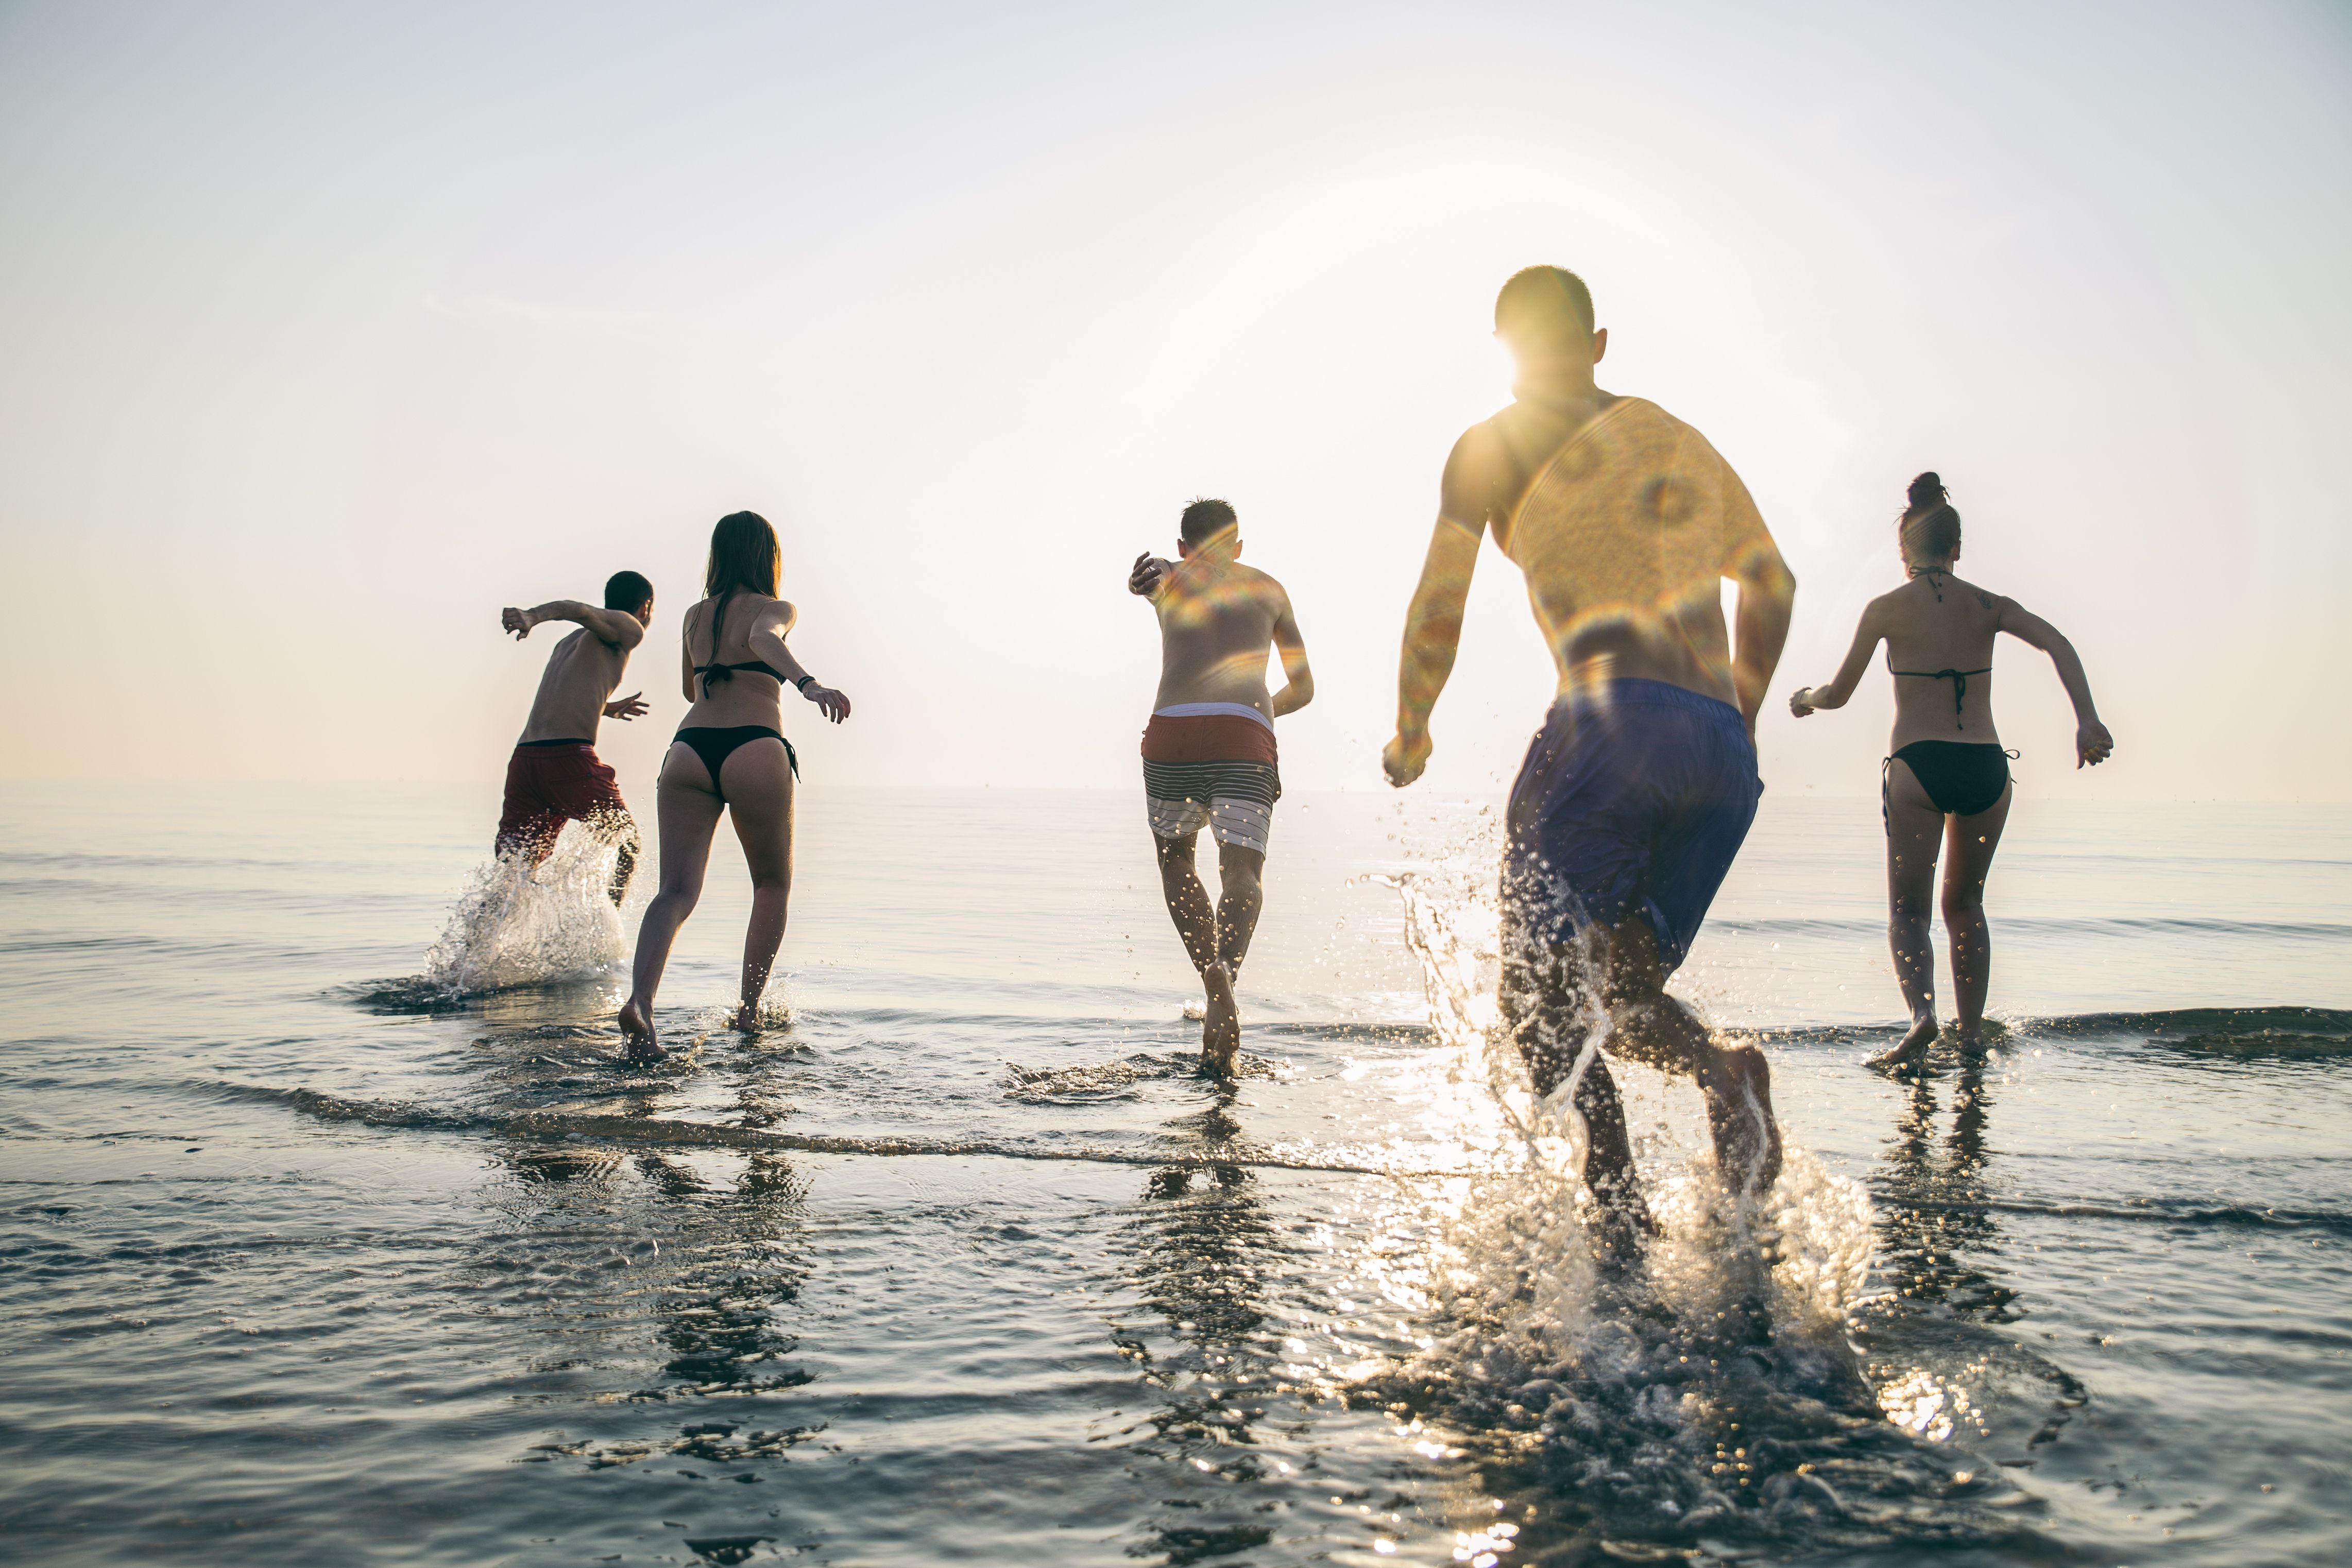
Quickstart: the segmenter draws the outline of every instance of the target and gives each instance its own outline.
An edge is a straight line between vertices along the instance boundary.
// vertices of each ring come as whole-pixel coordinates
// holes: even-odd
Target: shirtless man
[[[576,622],[582,628],[559,642],[551,655],[525,728],[509,762],[495,850],[499,855],[524,854],[534,868],[551,852],[566,820],[580,820],[618,849],[609,893],[616,907],[622,902],[641,841],[610,769],[595,756],[594,742],[600,717],[628,721],[647,710],[640,694],[609,701],[653,614],[654,594],[647,579],[625,570],[608,579],[602,608],[573,601],[553,601],[527,610],[507,606],[500,615],[503,627],[520,641],[538,625],[550,621]]]
[[[1129,590],[1151,600],[1162,637],[1163,668],[1153,714],[1141,740],[1148,807],[1168,909],[1205,988],[1202,1070],[1229,1077],[1241,1040],[1234,984],[1262,908],[1261,878],[1274,804],[1280,795],[1274,720],[1306,706],[1315,690],[1307,658],[1288,595],[1275,578],[1238,562],[1242,547],[1234,509],[1222,500],[1199,500],[1182,511],[1178,561],[1141,554],[1131,570]],[[1194,867],[1195,841],[1205,826],[1219,844],[1221,893],[1213,911]],[[1269,645],[1279,653],[1286,684],[1269,697],[1265,676]]]
[[[1513,404],[1460,437],[1444,469],[1441,510],[1402,638],[1397,732],[1382,754],[1390,783],[1402,788],[1422,774],[1432,750],[1427,718],[1453,668],[1472,570],[1486,530],[1526,576],[1532,607],[1557,664],[1556,700],[1528,753],[1510,798],[1504,873],[1503,1016],[1541,1095],[1566,1080],[1603,1009],[1612,1053],[1696,1079],[1706,1100],[1719,1173],[1731,1191],[1763,1192],[1777,1177],[1780,1157],[1765,1060],[1754,1046],[1722,1046],[1663,985],[1685,955],[1752,820],[1759,791],[1752,728],[1789,627],[1795,583],[1740,479],[1698,432],[1646,401],[1598,389],[1593,373],[1607,346],[1583,281],[1561,268],[1536,266],[1509,279],[1496,303],[1496,331],[1517,361]],[[1585,1180],[1600,1205],[1602,1249],[1626,1257],[1653,1226],[1636,1182],[1621,1102],[1606,1065],[1596,1056],[1577,1080],[1573,1100],[1591,1135]],[[1719,605],[1723,577],[1738,586],[1737,658]]]

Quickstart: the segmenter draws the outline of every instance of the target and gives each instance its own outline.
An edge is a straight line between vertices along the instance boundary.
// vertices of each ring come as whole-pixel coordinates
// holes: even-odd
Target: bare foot
[[[656,1030],[647,1011],[640,1008],[634,996],[622,1006],[618,1017],[619,1026],[628,1047],[624,1059],[631,1063],[648,1063],[665,1059],[668,1054],[658,1043]]]
[[[1240,1041],[1238,1012],[1229,973],[1223,963],[1208,965],[1202,973],[1206,989],[1206,1005],[1203,1017],[1202,1062],[1204,1071],[1218,1077],[1231,1077]]]
[[[1938,1026],[1935,1017],[1931,1015],[1915,1020],[1898,1043],[1887,1051],[1869,1059],[1865,1065],[1874,1069],[1891,1072],[1901,1072],[1914,1070],[1923,1065],[1927,1052],[1938,1036]]]
[[[1771,1112],[1769,1068],[1762,1052],[1753,1045],[1744,1044],[1718,1048],[1700,1079],[1719,1172],[1738,1192],[1760,1194],[1771,1188],[1782,1166],[1781,1138]]]
[[[761,1027],[756,1004],[746,1004],[740,1005],[730,1020],[730,1027],[742,1033],[758,1033]]]

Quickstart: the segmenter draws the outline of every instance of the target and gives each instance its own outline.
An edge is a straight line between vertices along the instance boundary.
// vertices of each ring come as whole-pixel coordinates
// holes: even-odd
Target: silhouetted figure
[[[639,695],[609,701],[650,621],[655,598],[650,582],[637,573],[624,570],[608,579],[601,609],[578,601],[553,601],[530,608],[503,608],[500,624],[520,641],[538,625],[558,620],[577,623],[581,629],[560,641],[551,654],[524,730],[509,762],[495,849],[499,856],[524,855],[534,867],[551,853],[566,821],[578,820],[618,849],[608,896],[619,906],[633,872],[640,840],[612,770],[599,760],[593,747],[601,717],[627,721],[647,710]]]
[[[688,611],[682,635],[683,692],[692,704],[663,765],[657,786],[661,884],[642,921],[635,956],[632,994],[618,1016],[633,1062],[662,1058],[653,1019],[654,1000],[677,931],[698,900],[713,835],[721,812],[731,810],[753,883],[752,909],[746,936],[736,1029],[756,1028],[759,1005],[785,929],[791,878],[796,759],[781,731],[781,690],[789,683],[836,724],[850,714],[850,702],[840,691],[815,683],[785,645],[798,609],[775,596],[781,572],[781,550],[770,523],[747,510],[722,518],[713,532],[706,574],[706,598]]]
[[[1162,675],[1142,746],[1148,811],[1170,913],[1205,987],[1202,1068],[1213,1075],[1231,1074],[1241,1038],[1234,986],[1262,907],[1262,872],[1280,785],[1274,720],[1311,701],[1314,685],[1301,635],[1286,593],[1274,577],[1242,563],[1236,513],[1224,500],[1200,500],[1184,509],[1176,563],[1145,553],[1134,564],[1128,586],[1155,606],[1162,640]],[[1196,836],[1205,826],[1219,844],[1220,895],[1213,911],[1195,869]],[[1269,647],[1279,654],[1287,683],[1269,696],[1265,675]]]
[[[1960,1040],[1968,1049],[1981,1049],[1991,961],[1983,891],[2012,799],[2008,757],[1994,725],[1990,700],[1994,639],[2004,631],[2049,654],[2075,709],[2077,768],[2110,756],[2114,740],[2097,717],[2080,658],[2059,630],[2014,603],[1952,575],[1961,547],[1960,519],[1937,475],[1928,471],[1912,480],[1896,536],[1908,581],[1866,606],[1845,660],[1832,682],[1793,692],[1789,704],[1797,718],[1846,704],[1877,646],[1885,641],[1897,709],[1882,784],[1890,901],[1889,938],[1899,983],[1913,1022],[1898,1045],[1872,1062],[1882,1068],[1915,1067],[1937,1037],[1930,899],[1941,838],[1947,845],[1941,904],[1951,945]]]
[[[1408,616],[1400,673],[1397,733],[1382,755],[1389,780],[1401,788],[1422,774],[1432,748],[1427,718],[1454,665],[1465,597],[1484,532],[1525,573],[1532,607],[1556,662],[1557,697],[1511,794],[1504,878],[1504,1017],[1545,1095],[1567,1079],[1604,1009],[1611,1051],[1696,1079],[1706,1100],[1719,1170],[1734,1191],[1769,1187],[1780,1163],[1765,1058],[1753,1046],[1723,1047],[1663,985],[1685,955],[1752,820],[1759,791],[1752,727],[1786,636],[1795,583],[1739,478],[1700,434],[1653,404],[1598,389],[1593,371],[1608,346],[1581,279],[1560,268],[1537,266],[1513,276],[1496,301],[1496,331],[1517,361],[1512,405],[1462,435],[1445,464],[1439,518]],[[1574,1100],[1591,1134],[1585,1180],[1604,1206],[1603,1245],[1623,1249],[1648,1226],[1613,1079],[1596,1056],[1579,1079]],[[1720,581],[1738,586],[1737,653],[1722,616]]]

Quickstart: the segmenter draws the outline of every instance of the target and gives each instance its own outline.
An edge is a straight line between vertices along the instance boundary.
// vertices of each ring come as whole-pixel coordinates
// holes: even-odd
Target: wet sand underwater
[[[643,1073],[613,1066],[623,918],[597,907],[595,857],[566,848],[529,897],[478,875],[496,801],[467,790],[194,790],[164,805],[89,786],[8,785],[0,976],[10,998],[0,1081],[0,1557],[55,1563],[1567,1563],[1614,1562],[2332,1563],[2352,1557],[2352,833],[2328,807],[2020,804],[1994,879],[1996,1053],[1904,1086],[1860,1065],[1895,1037],[1874,801],[1768,801],[1678,990],[1720,1025],[1764,1036],[1791,1155],[1780,1187],[1744,1217],[1715,1195],[1694,1089],[1622,1068],[1662,1239],[1644,1276],[1599,1278],[1585,1261],[1568,1147],[1482,1038],[1491,1003],[1493,805],[1368,793],[1285,797],[1243,997],[1248,1075],[1223,1089],[1189,1075],[1192,982],[1160,900],[1139,802],[1129,794],[807,790],[793,917],[765,1030],[723,1030],[748,889],[725,837],[664,990],[663,1027],[688,1059]]]

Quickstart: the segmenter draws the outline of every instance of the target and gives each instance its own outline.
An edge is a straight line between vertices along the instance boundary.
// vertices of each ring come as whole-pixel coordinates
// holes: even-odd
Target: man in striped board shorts
[[[1234,984],[1262,908],[1261,879],[1274,805],[1280,794],[1274,719],[1304,707],[1314,695],[1311,670],[1288,595],[1275,578],[1239,563],[1242,545],[1234,510],[1222,500],[1199,500],[1182,512],[1178,561],[1141,554],[1131,570],[1129,590],[1153,603],[1162,637],[1163,668],[1154,710],[1141,742],[1148,808],[1169,912],[1205,986],[1202,1068],[1215,1077],[1231,1075],[1241,1038]],[[1220,896],[1213,908],[1194,866],[1196,836],[1205,826],[1219,844]],[[1265,677],[1269,647],[1280,655],[1286,684],[1269,696]]]

